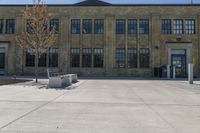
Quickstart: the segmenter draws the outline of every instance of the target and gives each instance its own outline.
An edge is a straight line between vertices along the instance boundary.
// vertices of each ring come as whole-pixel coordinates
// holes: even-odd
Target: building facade
[[[48,5],[48,8],[52,15],[52,19],[49,24],[49,27],[54,26],[57,30],[56,34],[57,40],[56,45],[40,58],[39,64],[39,70],[42,75],[46,74],[47,67],[56,71],[68,73],[77,73],[82,76],[123,76],[146,77],[151,77],[160,75],[166,77],[166,65],[176,66],[176,74],[180,77],[187,77],[187,63],[194,63],[194,75],[200,78],[200,5],[196,4],[174,4],[130,5],[122,5],[112,4],[96,0],[87,0],[82,2],[70,5]],[[21,12],[25,5],[0,5],[0,74],[13,75],[13,74],[20,75],[24,74],[29,75],[34,74],[34,56],[31,49],[23,50],[16,45],[15,37],[23,31],[28,30],[27,22],[24,20]]]

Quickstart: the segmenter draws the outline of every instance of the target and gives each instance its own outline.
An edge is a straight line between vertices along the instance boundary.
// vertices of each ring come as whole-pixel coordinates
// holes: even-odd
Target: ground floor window
[[[104,52],[102,48],[95,48],[94,51],[93,56],[94,56],[93,60],[94,58],[94,67],[101,67],[102,69],[103,65]]]
[[[92,65],[92,49],[90,48],[83,48],[82,51],[82,67],[91,67]]]
[[[121,68],[125,67],[125,49],[123,48],[116,48],[116,53],[115,51],[116,56],[115,54],[116,62],[116,67]]]
[[[127,63],[128,68],[137,68],[137,49],[135,48],[128,48],[127,57],[127,62],[128,64]]]
[[[140,53],[139,57],[140,55],[140,68],[148,68],[149,66],[149,49],[147,48],[140,48],[139,55]]]
[[[33,50],[34,49],[27,49],[26,54],[26,66],[29,67],[34,67],[35,65],[35,56]]]
[[[5,67],[5,48],[0,48],[0,69],[4,69]]]
[[[58,48],[51,48],[49,51],[49,67],[58,67]]]
[[[80,49],[78,48],[72,48],[70,51],[70,66],[73,67],[80,67]]]

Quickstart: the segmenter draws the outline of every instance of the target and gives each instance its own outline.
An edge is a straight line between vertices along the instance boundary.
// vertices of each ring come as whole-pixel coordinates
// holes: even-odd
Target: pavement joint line
[[[65,92],[58,96],[49,101],[48,101],[41,105],[26,113],[15,119],[1,127],[0,126],[0,130],[1,130],[12,124],[17,121],[21,119],[34,112],[49,104],[50,103],[51,103],[57,99],[61,97],[67,93],[69,93],[67,92],[69,91]],[[86,80],[84,81],[75,87],[78,87],[87,82],[89,80]]]
[[[135,94],[144,104],[145,105],[156,114],[158,115],[156,116],[159,116],[167,125],[168,123],[168,127],[169,126],[173,129],[175,129],[173,130],[177,133],[180,133],[173,125],[164,118],[161,116],[162,115],[150,106],[152,105],[150,105],[144,101],[142,97],[141,97],[133,90]]]

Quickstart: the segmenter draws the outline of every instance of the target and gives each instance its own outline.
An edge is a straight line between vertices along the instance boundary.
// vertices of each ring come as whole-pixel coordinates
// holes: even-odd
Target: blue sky
[[[138,4],[142,3],[140,4],[149,3],[188,3],[192,0],[103,0],[106,2],[121,4],[130,4],[130,3],[134,4]],[[84,0],[44,0],[49,4],[71,4],[82,1]],[[28,4],[32,3],[32,0],[0,0],[0,4]],[[193,0],[194,3],[200,3],[200,0]]]

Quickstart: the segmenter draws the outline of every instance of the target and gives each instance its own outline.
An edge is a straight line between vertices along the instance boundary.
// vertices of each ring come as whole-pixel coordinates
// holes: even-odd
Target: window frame
[[[125,48],[116,48],[115,51],[115,63],[117,68],[125,68],[126,66],[126,52]]]
[[[80,19],[71,19],[71,34],[77,34],[78,35],[78,34],[81,34],[81,20]],[[73,30],[75,30],[74,32]],[[75,28],[75,29],[74,29]]]
[[[94,34],[104,34],[104,19],[94,19]]]
[[[126,20],[124,19],[116,19],[116,30],[115,31],[117,35],[121,35],[126,34]]]
[[[72,68],[76,68],[80,67],[80,56],[81,52],[80,48],[71,48],[70,51],[70,67]]]
[[[150,66],[150,49],[148,48],[140,48],[139,50],[139,54],[140,68],[149,68]],[[149,64],[146,64],[147,63]]]
[[[15,19],[6,19],[6,29],[5,33],[8,34],[15,34]]]
[[[150,26],[149,19],[140,19],[139,22],[139,34],[142,35],[148,35],[149,33],[150,28],[148,27]]]
[[[92,34],[93,32],[93,28],[92,19],[83,19],[82,22],[82,34]]]
[[[94,48],[93,51],[93,67],[96,68],[103,68],[104,66],[104,49],[102,48]]]

